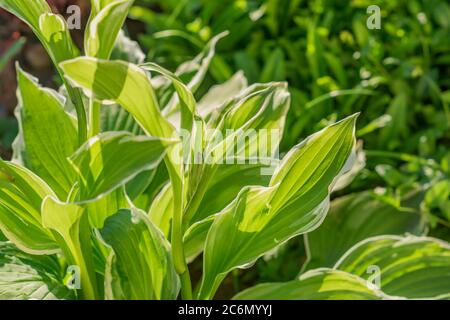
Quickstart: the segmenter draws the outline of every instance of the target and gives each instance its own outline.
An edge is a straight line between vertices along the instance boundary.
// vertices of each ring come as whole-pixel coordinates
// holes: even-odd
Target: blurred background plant
[[[226,83],[221,89],[239,86],[243,80],[241,70],[249,83],[288,80],[293,99],[281,151],[285,151],[308,135],[339,119],[356,112],[360,112],[357,135],[360,140],[360,168],[351,184],[336,193],[339,198],[332,205],[330,216],[354,233],[356,239],[388,232],[427,233],[450,241],[450,3],[446,0],[354,0],[350,1],[338,0],[136,0],[127,22],[127,33],[140,43],[149,60],[160,64],[171,70],[200,53],[211,38],[225,30],[231,31],[229,35],[220,41],[207,76],[197,93],[199,98],[213,85]],[[8,157],[11,142],[15,135],[16,125],[11,117],[15,104],[15,75],[11,59],[14,55],[26,70],[39,77],[45,86],[59,86],[48,58],[27,27],[5,12],[0,11],[0,73],[0,148],[2,157]],[[265,259],[258,261],[256,271],[237,271],[228,280],[231,287],[245,286],[256,281],[281,281],[293,278],[308,257],[302,239],[291,243]],[[342,210],[342,196],[356,209],[352,212],[391,212],[394,216],[406,212],[420,215],[420,219],[411,219],[400,227],[386,223],[385,217],[359,233],[343,223],[352,210]],[[381,8],[381,29],[369,30],[366,25],[368,7],[375,4]],[[50,2],[62,15],[69,4],[80,4],[86,21],[89,0],[55,0]],[[362,198],[372,205],[370,210],[352,198]],[[83,40],[74,32],[75,41],[81,46]],[[312,235],[320,243],[320,234]]]

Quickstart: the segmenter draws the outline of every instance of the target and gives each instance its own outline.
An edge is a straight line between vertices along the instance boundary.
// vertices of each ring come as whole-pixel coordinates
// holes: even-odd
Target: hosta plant
[[[241,74],[196,100],[195,95],[214,54],[215,45],[224,34],[215,37],[198,57],[182,65],[173,73],[155,64],[145,63],[137,45],[125,36],[121,28],[133,0],[91,0],[92,10],[86,30],[83,55],[73,43],[65,21],[58,15],[53,14],[44,0],[0,0],[0,5],[28,23],[49,53],[65,85],[58,92],[41,87],[37,80],[17,66],[19,134],[14,144],[13,161],[0,161],[0,227],[3,235],[0,250],[0,299],[178,299],[212,299],[226,276],[235,269],[249,267],[259,258],[275,250],[292,238],[317,229],[326,217],[330,203],[330,193],[346,179],[354,160],[356,115],[350,116],[307,138],[278,160],[276,156],[289,106],[290,97],[285,83],[271,83],[248,86]],[[235,298],[274,299],[352,298],[356,299],[441,298],[448,297],[450,250],[448,245],[431,238],[386,236],[366,239],[353,246],[331,267],[308,270],[289,283],[262,284],[238,294]],[[190,277],[189,263],[201,257],[203,261],[202,277],[194,287]],[[380,286],[366,282],[366,270],[376,264],[382,274]]]

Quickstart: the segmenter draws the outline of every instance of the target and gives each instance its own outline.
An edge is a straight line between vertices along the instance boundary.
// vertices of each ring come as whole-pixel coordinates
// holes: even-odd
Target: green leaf
[[[125,34],[123,30],[120,30],[114,47],[111,56],[111,60],[121,60],[126,61],[137,64],[143,63],[145,59],[145,55],[137,42],[132,40],[127,36]]]
[[[104,227],[100,232],[102,238],[112,250],[107,262],[105,277],[105,295],[107,299],[132,300],[175,299],[179,289],[179,282],[172,262],[169,244],[160,231],[151,223],[143,212],[137,209],[121,210],[107,219]]]
[[[119,104],[134,116],[137,121],[148,134],[156,137],[169,138],[173,138],[174,129],[172,125],[161,115],[154,91],[149,79],[144,71],[135,65],[119,61],[114,61],[98,60],[93,58],[83,57],[61,63],[61,66],[67,78],[76,85],[82,87],[86,92],[88,96],[92,96],[99,100],[112,100]]]
[[[450,274],[449,270],[450,258],[450,245],[437,239],[431,238],[410,236],[406,237],[390,236],[380,236],[361,241],[353,247],[336,263],[335,268],[365,278],[369,278],[373,275],[370,268],[377,268],[379,272],[381,290],[388,295],[417,299],[448,299],[450,295]]]
[[[218,42],[229,34],[227,31],[225,31],[215,36],[210,40],[201,53],[192,60],[184,63],[176,70],[175,74],[182,79],[183,83],[187,83],[187,87],[194,93],[197,91],[206,75],[208,70],[215,55],[216,46]]]
[[[49,231],[42,226],[41,213],[41,206],[43,199],[47,196],[55,196],[52,190],[38,177],[30,171],[16,164],[7,162],[0,160],[0,228],[6,237],[22,250],[32,254],[46,254],[58,252],[59,248],[52,235]]]
[[[402,210],[379,200],[370,192],[362,192],[353,194],[334,200],[331,204],[330,212],[322,225],[317,230],[305,235],[308,255],[307,269],[313,269],[319,267],[332,267],[347,250],[360,241],[370,237],[387,234],[398,235],[402,235],[408,233],[419,235],[423,234],[425,226],[418,211],[418,206],[420,201],[421,195],[416,193],[411,195],[404,201]],[[415,209],[416,211],[410,212]]]
[[[186,248],[186,256],[190,261],[200,254],[203,249],[208,230],[212,222],[209,218],[212,214],[219,212],[237,196],[240,190],[246,186],[253,185],[268,185],[271,176],[261,174],[261,169],[268,167],[263,164],[235,164],[233,165],[221,165],[216,172],[212,174],[211,179],[207,184],[203,196],[197,209],[186,224],[191,227],[186,232],[184,240]],[[167,184],[153,201],[148,214],[152,222],[168,237],[170,233],[173,205],[173,198],[171,185]],[[221,190],[220,194],[216,190]],[[205,222],[205,218],[209,223]],[[199,224],[196,222],[204,222]]]
[[[51,230],[53,235],[57,241],[69,265],[77,266],[80,271],[80,279],[81,287],[80,294],[83,299],[98,299],[97,284],[94,272],[94,265],[91,244],[91,233],[87,215],[84,207],[73,204],[61,202],[51,196],[47,196],[42,203],[42,222],[45,227]]]
[[[55,256],[32,256],[19,251],[14,246],[9,243],[0,243],[0,300],[47,300],[72,299],[75,297],[74,292],[70,290],[64,285],[60,275],[60,266]]]
[[[126,131],[132,133],[136,135],[141,135],[145,133],[135,120],[132,114],[131,114],[126,110],[118,105],[114,104],[116,105],[103,106],[101,110],[101,132],[112,131]]]
[[[287,113],[289,109],[290,101],[290,95],[287,89],[286,83],[269,83],[267,84],[256,84],[246,89],[236,98],[223,106],[222,110],[209,120],[208,125],[215,127],[217,130],[212,133],[208,138],[204,153],[206,158],[205,162],[211,164],[223,163],[230,154],[238,158],[269,158],[273,157],[278,149],[283,132]]]
[[[281,283],[273,283],[261,284],[250,288],[236,295],[233,299],[236,300],[379,300],[384,297],[383,293],[378,290],[369,288],[363,279],[351,274],[337,270],[327,269],[323,268],[310,271],[302,275],[297,279],[289,282]]]
[[[85,204],[88,213],[90,225],[94,228],[100,229],[103,228],[105,220],[110,216],[114,214],[121,209],[125,209],[130,207],[130,204],[127,198],[124,188],[119,188],[101,198],[94,201],[91,201]]]
[[[426,193],[425,198],[425,204],[431,209],[439,208],[443,207],[450,197],[450,180],[442,180],[433,185]]]
[[[76,173],[67,159],[77,149],[77,131],[74,123],[75,119],[65,112],[61,97],[53,91],[39,86],[37,80],[26,73],[17,65],[19,107],[17,113],[20,126],[19,143],[23,144],[20,157],[25,166],[44,179],[61,199],[66,199],[76,179]]]
[[[291,150],[285,157],[273,176],[268,187],[252,187],[244,188],[233,202],[216,217],[208,233],[204,255],[204,273],[198,297],[202,299],[212,298],[219,284],[231,270],[248,266],[261,256],[295,236],[311,231],[321,224],[328,210],[330,192],[339,175],[348,170],[349,162],[355,144],[354,129],[356,116],[352,116],[313,135]]]
[[[231,77],[228,81],[221,84],[213,86],[201,99],[198,104],[197,108],[199,115],[206,119],[212,113],[220,108],[224,104],[231,100],[247,87],[247,80],[241,70]]]
[[[117,38],[120,30],[127,16],[129,10],[134,1],[132,0],[119,0],[117,1],[107,1],[101,4],[97,0],[97,5],[93,4],[93,10],[91,10],[91,16],[86,28],[85,37],[85,47],[86,55],[107,60],[110,56]]]
[[[286,78],[286,72],[284,52],[280,48],[276,48],[272,53],[267,59],[264,68],[261,73],[260,78],[260,82],[279,81],[284,81]]]
[[[13,42],[13,44],[9,46],[10,47],[5,50],[0,57],[0,72],[2,72],[9,62],[12,59],[20,52],[24,46],[26,42],[26,38],[22,36]]]
[[[46,1],[42,0],[25,1],[19,0],[0,0],[0,6],[13,14],[28,24],[44,46],[55,64],[57,65],[59,62],[76,57],[78,54],[78,50],[72,41],[67,24],[61,16],[53,14],[49,6]]]
[[[109,132],[102,133],[86,142],[75,154],[70,157],[70,161],[80,176],[82,185],[79,201],[84,201],[101,197],[133,178],[139,173],[144,170],[155,168],[163,158],[167,147],[174,143],[175,141],[143,136],[134,136],[126,132]]]
[[[190,131],[193,126],[194,117],[196,114],[196,102],[194,97],[192,93],[188,88],[176,75],[165,69],[153,63],[147,63],[142,65],[141,64],[141,68],[148,71],[160,73],[166,78],[171,81],[177,93],[178,97],[178,101],[181,107],[181,112],[180,127],[186,129]]]

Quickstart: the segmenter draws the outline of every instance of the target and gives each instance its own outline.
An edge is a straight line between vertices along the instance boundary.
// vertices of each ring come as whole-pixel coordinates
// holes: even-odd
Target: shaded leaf
[[[107,262],[105,277],[105,294],[107,299],[145,300],[150,299],[175,299],[178,293],[179,285],[176,273],[171,260],[170,245],[158,229],[154,227],[142,211],[135,209],[120,210],[120,211],[107,219],[104,228],[100,231],[102,239],[110,246],[112,250]]]

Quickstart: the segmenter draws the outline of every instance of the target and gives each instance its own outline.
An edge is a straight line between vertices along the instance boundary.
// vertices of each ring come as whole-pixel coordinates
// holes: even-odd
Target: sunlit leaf
[[[355,116],[352,116],[315,134],[294,148],[286,155],[273,175],[268,187],[252,187],[244,188],[233,202],[216,217],[208,233],[204,255],[204,273],[198,297],[202,299],[211,298],[222,280],[231,269],[248,266],[261,256],[295,236],[311,231],[321,224],[328,210],[330,193],[337,177],[348,169],[348,161],[355,144],[354,131]],[[295,171],[299,174],[290,174]]]
[[[53,253],[57,252],[59,248],[54,238],[50,232],[42,226],[41,209],[42,200],[47,196],[55,196],[52,190],[38,177],[30,171],[18,165],[0,160],[0,228],[6,237],[22,250],[34,254],[40,254]]]
[[[351,274],[337,270],[327,269],[316,269],[304,274],[297,279],[289,282],[281,283],[270,283],[258,285],[245,290],[234,297],[235,300],[379,300],[384,297],[383,293],[375,289],[369,288],[363,279]]]
[[[18,75],[19,95],[20,103],[17,112],[20,128],[19,138],[23,144],[20,156],[25,166],[45,180],[61,199],[65,199],[76,179],[76,174],[67,159],[77,148],[77,132],[73,117],[66,113],[60,96],[52,90],[39,87],[37,80],[27,74],[17,67]]]
[[[380,279],[380,289],[386,294],[414,299],[428,298],[435,299],[448,299],[450,290],[450,274],[449,270],[450,256],[450,245],[437,239],[411,236],[407,237],[389,236],[380,236],[361,241],[353,247],[336,263],[335,268],[344,271],[354,274],[368,280]]]

